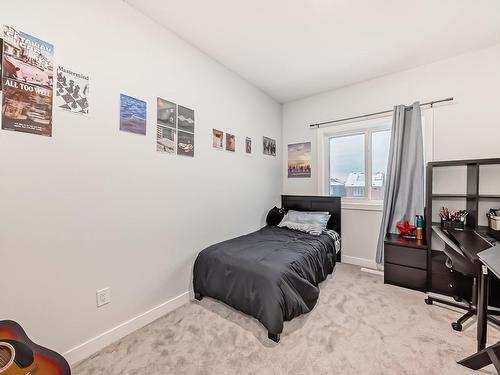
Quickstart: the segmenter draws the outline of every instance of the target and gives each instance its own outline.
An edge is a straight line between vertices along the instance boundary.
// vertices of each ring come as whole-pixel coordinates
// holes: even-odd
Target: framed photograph
[[[157,151],[162,153],[175,154],[177,131],[177,105],[174,103],[161,98],[157,96]]]
[[[311,178],[311,142],[303,142],[305,143],[288,144],[288,178]]]
[[[235,152],[236,140],[234,135],[227,133],[226,134],[226,150],[231,152]]]
[[[174,103],[161,98],[157,96],[157,124],[170,127],[175,129],[177,127],[176,123],[177,119],[177,105]]]
[[[264,136],[263,139],[263,154],[265,155],[276,156],[276,140]]]
[[[157,151],[163,153],[171,154],[175,154],[176,138],[176,129],[168,127],[158,124],[157,127]]]
[[[194,133],[195,122],[194,119],[194,110],[179,105],[178,108],[178,128],[180,131],[191,132],[189,133]]]
[[[252,139],[250,137],[246,137],[245,140],[245,153],[248,154],[252,154]]]
[[[181,131],[179,130],[177,134],[178,141],[177,142],[177,154],[180,155],[185,156],[194,157],[194,134],[187,132]]]
[[[215,129],[213,129],[212,132],[212,144],[213,148],[222,150],[223,148],[223,144],[224,134],[222,131]]]
[[[147,111],[146,102],[120,93],[120,130],[137,134],[146,135],[146,123]]]

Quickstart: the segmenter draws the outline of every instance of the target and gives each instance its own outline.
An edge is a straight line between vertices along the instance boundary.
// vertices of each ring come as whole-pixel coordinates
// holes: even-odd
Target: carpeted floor
[[[361,272],[359,267],[338,263],[334,276],[322,283],[319,303],[312,312],[286,323],[279,345],[267,340],[267,332],[257,321],[213,300],[207,298],[186,305],[119,341],[79,364],[73,370],[73,375],[110,375],[139,374],[143,375],[184,374],[257,374],[261,375],[296,374],[385,374],[441,374],[496,374],[492,366],[477,373],[454,363],[475,351],[475,320],[466,325],[464,332],[454,332],[449,323],[458,317],[458,313],[437,305],[429,306],[423,303],[424,294],[383,284],[382,276]],[[500,340],[500,332],[490,325],[489,334],[490,343]]]

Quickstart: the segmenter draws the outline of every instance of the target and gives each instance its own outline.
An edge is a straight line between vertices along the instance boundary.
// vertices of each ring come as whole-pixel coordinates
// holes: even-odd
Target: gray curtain
[[[424,215],[424,165],[423,142],[420,104],[416,101],[412,107],[398,106],[394,107],[391,138],[386,177],[384,199],[383,216],[379,235],[376,260],[378,264],[383,264],[384,258],[384,239],[387,233],[398,233],[396,225],[406,219],[413,224],[415,220],[415,215]]]

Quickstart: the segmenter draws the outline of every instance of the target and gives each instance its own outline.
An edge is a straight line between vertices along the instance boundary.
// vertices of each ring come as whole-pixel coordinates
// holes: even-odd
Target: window
[[[365,184],[364,180],[365,170],[365,134],[356,134],[330,138],[330,195],[346,197],[365,197]]]
[[[389,130],[384,130],[382,131],[375,131],[371,133],[372,137],[372,175],[371,198],[373,200],[383,200],[384,194],[385,184],[390,143],[391,131]]]
[[[379,119],[375,124],[367,124],[361,123],[351,126],[352,130],[336,132],[325,134],[328,143],[327,154],[329,165],[328,191],[330,195],[343,197],[347,199],[362,200],[382,201],[384,196],[385,180],[391,133],[390,129],[391,119]]]
[[[376,118],[347,122],[332,126],[318,129],[318,159],[320,163],[318,178],[319,194],[343,196],[343,207],[348,209],[381,210],[386,183],[387,165],[390,144],[392,120],[392,116],[384,116]],[[433,108],[422,110],[422,125],[424,145],[424,163],[433,160]]]

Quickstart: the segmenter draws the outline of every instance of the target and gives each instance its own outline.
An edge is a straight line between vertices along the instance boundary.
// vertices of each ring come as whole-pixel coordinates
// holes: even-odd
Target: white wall
[[[453,96],[455,100],[454,104],[435,107],[434,114],[433,159],[437,160],[499,157],[500,121],[500,45],[427,65],[414,69],[382,77],[286,104],[283,111],[283,147],[290,143],[312,141],[312,179],[284,179],[284,193],[316,194],[320,191],[317,178],[318,170],[316,130],[309,130],[309,124],[389,109],[398,104],[410,104],[417,100],[426,101]],[[343,209],[343,255],[362,259],[353,260],[365,264],[373,261],[381,214],[376,211],[352,210]],[[283,170],[286,177],[286,160],[283,160]],[[355,229],[346,225],[357,225]]]
[[[1,2],[0,24],[7,24],[54,44],[56,63],[91,75],[91,115],[87,118],[54,110],[54,138],[4,131],[0,131],[0,246],[3,287],[0,317],[18,320],[34,340],[62,353],[122,323],[191,289],[192,265],[197,253],[209,244],[258,229],[264,224],[267,210],[278,202],[282,190],[281,159],[281,105],[215,62],[119,0]],[[195,158],[156,153],[156,96],[194,108],[196,121]],[[147,136],[142,136],[118,131],[120,92],[148,101]],[[237,135],[236,154],[211,149],[211,128],[217,128]],[[278,157],[263,156],[262,135],[278,139]],[[96,309],[96,289],[111,287],[112,304]],[[253,136],[254,156],[243,155],[244,136]],[[81,352],[73,355],[72,359],[79,359]]]

